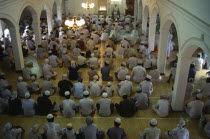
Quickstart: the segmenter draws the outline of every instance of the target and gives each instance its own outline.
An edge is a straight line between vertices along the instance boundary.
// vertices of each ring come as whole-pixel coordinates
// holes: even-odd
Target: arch
[[[148,18],[149,16],[149,9],[148,5],[145,5],[144,9],[143,10],[143,18]]]
[[[142,0],[138,0],[138,9],[137,7],[138,11],[138,21],[141,21],[142,20],[143,10],[142,4]]]
[[[142,32],[143,34],[147,34],[148,33],[147,30],[147,26],[149,15],[149,9],[147,5],[145,5],[143,12],[142,26]]]
[[[156,16],[155,17],[159,14],[159,8],[157,4],[155,4],[154,8],[153,8],[150,16],[152,17]]]
[[[38,14],[38,13],[32,5],[33,4],[26,2],[28,3],[23,4],[23,5],[20,11],[18,18],[18,23],[20,21],[21,17],[21,16],[23,12],[26,8],[31,12],[32,16],[33,18],[33,16],[37,16]]]
[[[180,55],[183,57],[191,57],[195,51],[199,48],[201,48],[205,53],[206,54],[207,54],[209,58],[210,56],[210,51],[208,47],[204,41],[203,42],[200,38],[196,38],[195,37],[191,38],[186,41],[185,42],[183,45]]]
[[[0,19],[6,23],[9,27],[15,27],[16,24],[17,26],[17,24],[14,18],[13,18],[9,15],[5,13],[1,13],[0,15]]]

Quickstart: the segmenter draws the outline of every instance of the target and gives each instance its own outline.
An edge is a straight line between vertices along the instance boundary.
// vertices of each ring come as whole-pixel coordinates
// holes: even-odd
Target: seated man
[[[41,89],[42,93],[43,93],[48,90],[49,92],[50,90],[50,95],[52,95],[56,90],[56,88],[50,80],[50,76],[47,76],[46,79],[42,84]]]
[[[204,98],[206,98],[210,96],[210,78],[209,76],[206,80],[206,82],[202,87],[201,89],[198,89],[198,93],[203,95],[201,96]]]
[[[147,128],[141,133],[140,134],[141,138],[152,139],[159,139],[161,136],[161,130],[155,126],[157,126],[157,120],[156,119],[152,119],[150,122],[150,124],[151,128]]]
[[[176,128],[172,129],[171,131],[165,132],[166,139],[189,139],[189,131],[185,128],[184,128],[186,124],[187,123],[183,120],[180,120]]]
[[[148,96],[144,93],[143,93],[141,88],[139,87],[137,87],[136,90],[136,94],[134,96],[135,104],[136,108],[142,110],[146,109],[149,105],[150,100],[149,100]]]
[[[109,128],[107,132],[107,137],[108,135],[109,139],[122,139],[126,138],[127,135],[126,134],[123,128],[120,128],[121,123],[121,119],[120,118],[116,118],[114,122],[114,127],[113,128]]]
[[[121,97],[125,94],[128,96],[130,96],[132,92],[133,88],[133,85],[131,81],[130,80],[130,76],[128,75],[127,74],[126,79],[125,81],[121,81],[117,87],[116,91],[118,92]]]
[[[87,62],[89,67],[98,68],[100,67],[100,60],[99,62],[98,58],[94,57],[94,54],[91,54],[91,58],[87,61],[89,62]]]
[[[29,67],[28,68],[26,64],[25,68],[22,69],[23,79],[26,81],[31,80],[31,79],[32,76],[37,77],[35,76],[37,75],[32,73],[30,68]]]
[[[124,81],[126,76],[127,74],[128,76],[128,69],[126,67],[126,63],[124,62],[122,62],[121,66],[115,73],[116,77],[118,81]]]
[[[133,116],[133,115],[136,111],[135,103],[128,99],[128,97],[126,94],[122,96],[123,98],[123,100],[119,102],[121,103],[119,104],[116,103],[115,105],[117,112],[121,115],[119,116],[125,117],[129,117]]]
[[[29,87],[27,83],[23,81],[23,78],[22,77],[18,77],[17,90],[19,98],[20,97],[24,97],[26,92],[28,92]]]
[[[95,111],[94,101],[92,99],[88,98],[89,96],[89,92],[88,91],[84,91],[83,94],[84,98],[79,100],[79,105],[81,113],[81,114],[85,116],[94,115]]]
[[[42,66],[43,75],[46,80],[47,75],[48,76],[49,76],[54,79],[57,75],[57,71],[56,73],[52,68],[53,67],[49,65],[49,60],[47,59],[45,59],[45,61],[43,65]]]
[[[157,115],[163,118],[163,117],[167,117],[169,113],[169,101],[163,97],[161,96],[160,95],[160,100],[158,100],[158,102],[154,105],[152,107],[154,111],[155,111]]]
[[[83,81],[83,79],[79,78],[77,83],[74,83],[73,87],[74,97],[74,98],[78,99],[82,99],[83,97],[83,93],[86,89],[84,84],[82,83]]]
[[[151,96],[153,92],[153,85],[151,81],[151,76],[149,75],[147,75],[145,80],[140,83],[139,85],[142,89],[142,92],[148,94],[146,95]]]
[[[26,93],[25,95],[25,99],[22,100],[22,107],[24,114],[24,116],[34,116],[35,114],[36,103],[35,103],[34,99],[31,99],[31,97],[30,93]]]
[[[68,79],[68,77],[65,73],[64,75],[63,73],[62,80],[58,82],[58,91],[60,96],[64,96],[64,93],[67,91],[71,92],[72,90],[73,85],[70,81],[66,80]]]
[[[84,133],[85,139],[97,139],[97,135],[98,129],[97,125],[93,124],[93,118],[89,116],[87,117],[86,118],[86,123],[87,125],[82,126],[82,129],[81,127],[80,132],[83,132]]]
[[[196,118],[197,119],[201,117],[199,116],[201,116],[204,104],[200,99],[202,98],[202,95],[201,94],[197,94],[196,97],[197,98],[193,101],[192,101],[185,106],[184,107],[185,112],[192,118]]]
[[[102,96],[103,98],[98,100],[96,104],[96,106],[99,112],[99,115],[105,117],[110,116],[113,111],[114,107],[114,104],[112,100],[107,98],[108,96],[108,94],[107,93],[103,93]]]

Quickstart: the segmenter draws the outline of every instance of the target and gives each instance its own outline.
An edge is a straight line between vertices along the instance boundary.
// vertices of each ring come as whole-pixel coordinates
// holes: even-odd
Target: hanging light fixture
[[[73,19],[67,20],[65,21],[65,25],[71,28],[78,28],[84,25],[85,24],[85,20],[81,18],[79,19],[75,16],[74,15]]]
[[[86,9],[87,10],[93,9],[95,6],[95,4],[93,3],[85,2],[87,3],[83,3],[81,4],[82,8]]]

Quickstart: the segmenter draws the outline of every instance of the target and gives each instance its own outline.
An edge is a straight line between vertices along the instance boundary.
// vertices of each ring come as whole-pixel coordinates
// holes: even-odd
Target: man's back
[[[115,127],[111,128],[109,128],[107,132],[107,134],[109,138],[110,139],[123,139],[126,135],[126,134],[123,128]]]
[[[94,124],[89,124],[91,125],[86,125],[81,128],[81,129],[84,133],[85,135],[85,139],[97,139],[96,135],[98,130],[98,127]]]
[[[135,107],[133,102],[129,101],[131,100],[125,99],[127,100],[122,100],[120,103],[120,115],[123,117],[131,117],[133,115],[134,111],[134,107]]]

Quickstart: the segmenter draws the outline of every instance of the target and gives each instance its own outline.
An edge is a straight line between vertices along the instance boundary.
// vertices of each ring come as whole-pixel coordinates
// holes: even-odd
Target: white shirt
[[[132,69],[137,66],[138,60],[136,57],[131,57],[128,59],[128,63],[129,69]]]
[[[82,65],[86,64],[86,58],[85,57],[80,55],[79,57],[78,55],[78,65]]]
[[[32,75],[31,69],[26,67],[27,68],[23,68],[22,70],[23,78],[25,80],[30,80],[31,78],[31,73]]]
[[[68,100],[63,100],[61,106],[61,108],[63,108],[62,112],[65,118],[66,117],[67,119],[67,117],[71,117],[75,116],[75,109],[74,111],[75,106],[75,102],[73,100],[67,99]]]
[[[28,92],[28,84],[25,82],[18,82],[17,84],[17,88],[18,96],[23,97],[25,97],[25,93]]]
[[[135,101],[136,99],[135,106],[139,109],[146,109],[147,108],[149,104],[148,103],[148,96],[144,93],[136,93],[134,96]]]
[[[97,104],[101,105],[100,106],[99,113],[100,115],[105,117],[110,115],[111,113],[111,109],[110,108],[111,104],[113,104],[112,100],[107,98],[101,98],[103,99],[99,99],[97,102]]]
[[[90,58],[88,62],[90,67],[97,68],[99,67],[99,63],[98,58],[94,57],[93,57],[91,58]]]
[[[125,94],[127,94],[129,97],[131,93],[133,88],[132,82],[131,82],[127,80],[123,81],[122,80],[119,84],[120,86],[119,90],[119,94],[121,97]]]
[[[131,73],[131,77],[133,78],[134,82],[137,82],[138,83],[144,80],[146,75],[146,71],[144,67],[140,66],[135,66],[137,67],[134,67]]]
[[[89,87],[89,91],[91,96],[94,97],[100,96],[102,92],[103,88],[102,84],[100,82],[96,81],[92,81],[91,83],[90,81]]]
[[[145,137],[145,139],[159,139],[161,134],[161,130],[159,128],[153,127],[155,128],[152,127],[150,128],[146,128],[142,134],[141,136]]]
[[[204,61],[202,58],[197,58],[194,60],[195,68],[195,69],[199,71],[200,69],[201,71]]]
[[[52,67],[57,67],[58,65],[58,60],[57,56],[53,55],[52,55],[48,57],[49,63]]]
[[[157,114],[161,117],[167,117],[169,113],[169,104],[168,100],[164,99],[159,99],[161,100],[157,100],[159,101],[154,105],[155,109],[153,108]]]
[[[148,81],[144,80],[146,81],[141,82],[140,85],[142,89],[142,92],[147,94],[149,96],[152,94],[153,90],[153,86],[152,82]]]
[[[128,75],[128,69],[125,67],[120,67],[118,71],[117,72],[117,76],[120,81],[126,80],[125,79],[126,75]]]
[[[86,116],[90,115],[94,110],[95,109],[93,100],[89,98],[84,98],[80,100],[79,103],[81,113]]]
[[[201,93],[203,98],[205,98],[209,96],[210,96],[210,83],[207,83],[203,85],[201,90],[202,92]]]
[[[22,102],[22,108],[24,112],[24,116],[34,116],[35,114],[35,106],[34,108],[35,104],[35,101],[32,99],[24,99]]]
[[[45,132],[48,139],[60,139],[59,135],[58,135],[61,131],[60,126],[61,125],[57,124],[50,122],[52,123],[49,123],[45,124],[44,129]]]
[[[191,102],[187,104],[187,110],[188,108],[187,112],[191,118],[198,118],[202,113],[203,108],[204,104],[202,101],[198,100],[193,100],[195,101],[191,101]]]

